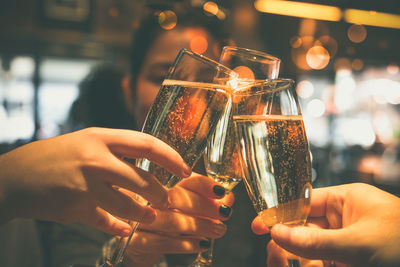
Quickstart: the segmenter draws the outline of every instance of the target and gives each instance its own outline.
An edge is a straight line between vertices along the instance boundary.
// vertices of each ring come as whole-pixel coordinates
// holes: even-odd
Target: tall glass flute
[[[223,65],[185,49],[181,49],[174,63],[163,82],[159,92],[147,116],[142,132],[150,134],[164,141],[176,150],[190,167],[194,166],[196,162],[202,155],[210,134],[214,132],[217,123],[223,114],[230,97],[231,85],[236,83],[237,74]],[[145,158],[136,161],[136,166],[155,175],[164,186],[173,187],[180,179]],[[140,222],[136,222],[131,235],[126,239],[121,239],[112,257],[104,266],[119,266],[122,260],[127,247]]]
[[[234,125],[232,119],[232,107],[235,103],[229,101],[224,115],[218,123],[215,132],[211,137],[207,145],[206,151],[204,159],[207,175],[222,185],[228,194],[242,179],[242,173],[239,160],[238,146],[235,137]],[[279,71],[280,59],[266,53],[250,49],[231,46],[224,46],[219,62],[238,73],[239,77],[237,90],[244,88],[255,81],[262,81],[277,78]],[[206,251],[198,254],[196,259],[191,266],[212,266],[212,259],[214,240],[211,240],[210,248]]]
[[[237,114],[247,114],[233,116],[238,142],[240,146],[240,160],[244,176],[245,185],[252,203],[266,226],[271,227],[278,223],[290,225],[301,225],[305,223],[310,209],[311,187],[311,160],[308,143],[299,104],[293,87],[294,83],[292,80],[283,79],[270,81],[263,84],[256,85],[246,91],[235,94],[234,99]],[[290,267],[300,265],[297,260],[288,261]]]

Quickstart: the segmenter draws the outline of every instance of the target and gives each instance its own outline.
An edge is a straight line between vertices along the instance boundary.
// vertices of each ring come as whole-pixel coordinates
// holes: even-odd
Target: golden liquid
[[[150,134],[160,139],[175,149],[190,167],[194,166],[196,162],[202,155],[205,148],[208,137],[214,130],[217,123],[224,112],[229,96],[226,92],[227,88],[222,85],[170,80],[165,80],[157,96],[147,117],[143,128],[143,132]],[[136,165],[139,167],[152,173],[159,179],[161,183],[170,187],[178,182],[179,178],[172,175],[164,169],[152,163],[146,159],[139,159]]]
[[[303,121],[301,116],[268,115],[247,115],[243,116],[233,116],[240,142],[241,158],[244,169],[244,180],[250,197],[257,212],[261,214],[264,222],[268,227],[277,223],[298,224],[304,223],[309,213],[311,192],[311,160]]]

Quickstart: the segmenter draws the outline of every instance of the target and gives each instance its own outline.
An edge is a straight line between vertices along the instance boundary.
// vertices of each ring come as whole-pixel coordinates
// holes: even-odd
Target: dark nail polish
[[[200,247],[203,248],[209,248],[211,244],[212,243],[208,240],[201,240],[199,243]]]
[[[224,217],[226,218],[230,216],[231,215],[232,209],[229,207],[225,205],[221,205],[219,209],[220,214]]]
[[[225,190],[226,189],[221,186],[217,185],[216,184],[213,188],[213,192],[218,196],[224,196],[226,192]]]

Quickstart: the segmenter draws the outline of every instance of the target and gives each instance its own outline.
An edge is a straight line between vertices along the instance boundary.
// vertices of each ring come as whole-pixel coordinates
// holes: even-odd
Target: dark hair
[[[148,51],[158,36],[160,36],[163,32],[168,31],[161,27],[158,21],[158,15],[160,11],[159,10],[154,12],[141,21],[138,27],[134,33],[131,48],[130,65],[131,85],[132,89],[136,85],[137,77],[141,69]],[[202,10],[189,8],[182,11],[175,11],[177,18],[177,23],[176,28],[185,27],[199,27],[203,28],[220,44],[221,48],[224,45],[228,38],[227,30],[224,28],[224,24],[214,16],[206,16]]]
[[[70,113],[70,123],[75,127],[90,127],[92,126],[114,128],[137,129],[137,124],[135,118],[130,114],[125,106],[121,83],[124,75],[123,72],[110,65],[100,65],[93,68],[89,74],[80,82],[79,87],[80,92],[78,97],[73,104]]]

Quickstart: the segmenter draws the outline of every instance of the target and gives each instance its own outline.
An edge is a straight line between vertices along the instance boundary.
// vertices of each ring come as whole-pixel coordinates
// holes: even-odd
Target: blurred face
[[[148,51],[140,73],[139,73],[136,86],[136,95],[133,95],[136,116],[140,125],[143,124],[146,115],[156,97],[162,82],[180,49],[182,48],[186,48],[194,50],[199,49],[197,52],[201,52],[207,56],[215,58],[212,54],[212,52],[214,45],[206,31],[200,28],[184,28],[182,29],[176,29],[164,32],[157,38],[152,46]],[[193,46],[193,40],[197,40],[198,46],[197,48]],[[204,52],[205,43],[208,51]]]

